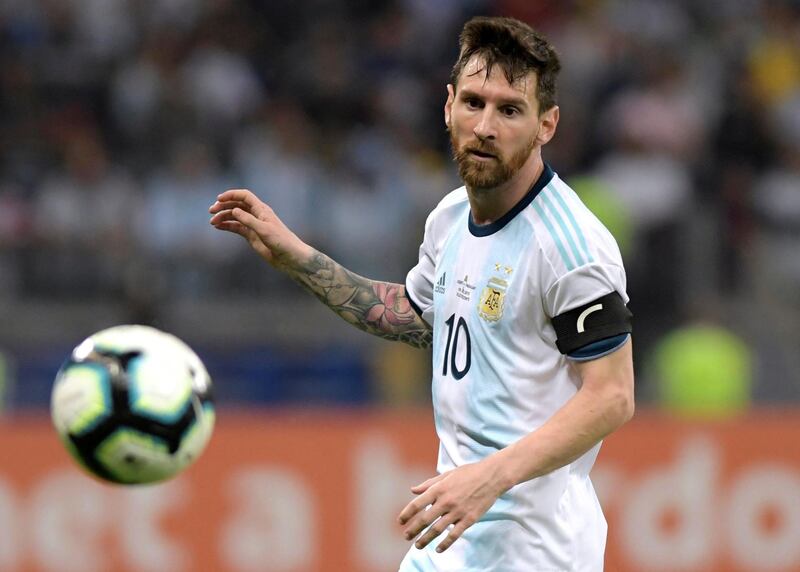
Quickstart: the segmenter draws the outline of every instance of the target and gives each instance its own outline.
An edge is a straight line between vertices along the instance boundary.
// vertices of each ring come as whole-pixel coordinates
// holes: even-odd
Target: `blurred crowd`
[[[206,209],[222,189],[247,186],[259,195],[304,239],[362,275],[401,282],[415,261],[425,216],[445,193],[460,184],[451,163],[442,110],[461,25],[473,14],[497,14],[521,17],[546,34],[559,51],[563,67],[560,85],[561,122],[556,138],[544,149],[545,160],[578,191],[618,237],[626,261],[642,376],[663,337],[682,328],[715,327],[737,337],[754,353],[755,397],[772,400],[800,396],[800,319],[800,2],[787,0],[596,0],[530,2],[521,0],[307,0],[301,2],[217,0],[1,0],[0,17],[0,299],[6,304],[112,300],[129,306],[133,321],[152,321],[169,301],[259,297],[270,288],[287,289],[283,296],[302,295],[264,268],[241,240],[211,230]]]

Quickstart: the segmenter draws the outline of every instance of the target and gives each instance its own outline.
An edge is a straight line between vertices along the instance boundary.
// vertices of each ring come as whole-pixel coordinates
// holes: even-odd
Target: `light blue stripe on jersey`
[[[569,219],[571,225],[577,234],[578,238],[588,262],[593,262],[594,260],[590,252],[584,235],[574,216],[573,211],[569,208],[560,192],[556,189],[555,185],[550,184],[545,190],[550,192],[556,199]]]
[[[466,410],[472,412],[462,429],[467,437],[462,443],[462,455],[467,448],[471,458],[464,458],[468,462],[477,462],[518,440],[522,437],[508,421],[514,410],[508,400],[517,394],[514,388],[515,369],[515,355],[512,342],[513,328],[494,327],[502,322],[515,320],[514,312],[520,307],[517,299],[528,295],[522,270],[523,260],[530,255],[534,227],[525,216],[517,216],[505,227],[493,236],[493,242],[484,260],[485,269],[475,293],[478,297],[471,306],[475,307],[490,279],[499,273],[493,272],[494,264],[500,264],[512,269],[510,274],[499,274],[508,284],[501,322],[487,322],[473,309],[466,317],[472,342],[473,354],[472,366],[467,378],[470,382],[469,390],[465,392]],[[497,548],[505,543],[508,529],[503,523],[519,511],[518,502],[513,499],[511,493],[506,492],[465,532],[462,541],[463,558],[458,569],[467,570],[485,570],[492,555],[503,553]]]
[[[480,317],[478,311],[470,311],[467,318],[473,351],[472,370],[469,375],[472,380],[480,380],[471,386],[467,396],[470,411],[474,411],[477,417],[466,425],[471,428],[483,425],[490,429],[474,436],[474,450],[479,453],[476,461],[494,452],[496,446],[507,446],[521,437],[506,429],[508,417],[511,413],[503,396],[514,394],[512,378],[513,374],[515,340],[511,339],[513,328],[493,327],[493,324]],[[496,263],[511,268],[511,273],[497,275],[508,282],[501,320],[506,323],[515,319],[514,312],[520,307],[517,298],[527,296],[527,291],[523,283],[524,273],[520,269],[523,260],[529,256],[534,227],[526,217],[518,216],[495,235],[484,263],[487,270],[483,275],[475,293],[479,297],[474,302],[475,307],[489,281],[496,273],[491,270]],[[520,276],[515,285],[515,273]]]
[[[569,244],[572,253],[576,261],[578,267],[583,266],[585,263],[572,235],[558,210],[548,196],[548,191],[552,189],[549,184],[541,195],[543,201],[554,218],[564,236]]]
[[[447,272],[445,287],[449,289],[454,287],[458,278],[453,270],[456,266],[456,261],[460,255],[462,241],[467,233],[468,223],[467,218],[470,212],[469,202],[465,201],[461,208],[461,212],[451,226],[449,236],[445,239],[441,257],[437,264],[434,280],[438,280],[443,272]],[[444,321],[448,318],[442,315],[443,303],[434,304],[435,309],[433,328],[432,366],[434,370],[434,376],[438,375],[435,368],[441,368],[444,358],[446,336],[437,334],[445,329]],[[443,426],[438,410],[434,407],[434,421],[437,429]],[[437,403],[438,399],[436,394],[437,384],[433,383],[432,388],[432,395],[433,403]]]
[[[540,204],[538,204],[538,196],[531,204],[543,222],[549,233],[553,239],[560,254],[568,270],[572,270],[576,267],[568,255],[561,239]]]
[[[474,381],[471,390],[466,396],[470,411],[476,411],[474,420],[470,420],[460,429],[470,437],[470,450],[474,457],[467,462],[476,462],[517,440],[521,437],[510,430],[503,430],[510,425],[506,421],[509,413],[502,408],[505,402],[499,395],[513,393],[507,386],[510,382],[509,373],[498,365],[513,362],[513,356],[510,351],[502,352],[508,347],[504,341],[494,336],[489,336],[484,329],[485,325],[477,322],[484,319],[472,312],[468,320],[468,328],[472,338],[473,356],[469,377]],[[493,429],[489,431],[485,429],[479,434],[473,434],[470,429],[480,424]],[[511,312],[507,307],[504,312]]]

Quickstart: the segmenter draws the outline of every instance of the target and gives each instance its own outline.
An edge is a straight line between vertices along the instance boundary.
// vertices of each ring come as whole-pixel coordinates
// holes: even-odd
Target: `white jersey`
[[[433,402],[436,428],[440,441],[437,469],[441,472],[478,461],[515,442],[541,426],[576,393],[581,380],[567,358],[558,351],[552,318],[616,290],[627,304],[626,279],[619,250],[613,237],[564,182],[547,166],[530,192],[506,215],[489,225],[478,226],[473,223],[465,187],[449,193],[428,217],[418,264],[407,275],[406,290],[416,310],[433,327]],[[597,572],[602,570],[607,525],[588,475],[600,448],[600,443],[572,463],[543,476],[515,486],[497,500],[487,513],[443,554],[433,550],[446,533],[420,551],[412,546],[401,566],[401,572],[556,572]]]

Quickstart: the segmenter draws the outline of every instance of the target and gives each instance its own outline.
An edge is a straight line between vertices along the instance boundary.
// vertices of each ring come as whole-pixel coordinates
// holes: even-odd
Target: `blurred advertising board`
[[[423,410],[396,412],[364,409],[292,412],[266,409],[257,411],[220,410],[213,442],[198,463],[173,482],[151,487],[127,489],[103,485],[84,475],[66,455],[46,418],[15,417],[0,421],[0,572],[393,572],[408,547],[394,518],[411,496],[408,487],[432,474],[437,447],[431,412]],[[736,421],[688,424],[644,412],[606,441],[593,474],[610,526],[606,567],[607,572],[786,572],[800,570],[800,411],[758,412]]]

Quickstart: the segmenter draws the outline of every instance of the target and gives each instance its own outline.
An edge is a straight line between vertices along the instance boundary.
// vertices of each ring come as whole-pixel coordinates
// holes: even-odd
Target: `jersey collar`
[[[491,223],[483,225],[477,225],[473,219],[471,211],[468,217],[468,225],[470,233],[474,236],[479,237],[489,236],[497,232],[507,225],[512,219],[529,205],[536,197],[543,188],[551,181],[555,174],[548,164],[545,163],[542,173],[525,196],[506,213],[502,217]]]

